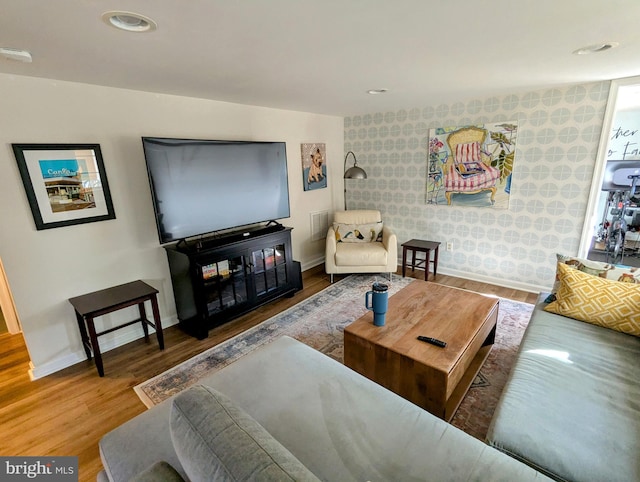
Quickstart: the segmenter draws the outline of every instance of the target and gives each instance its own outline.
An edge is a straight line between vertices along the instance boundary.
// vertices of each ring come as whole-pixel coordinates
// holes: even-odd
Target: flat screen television
[[[179,139],[152,137],[143,137],[142,139],[160,243],[164,244],[206,234],[290,217],[287,168],[286,147],[285,142],[265,142]]]

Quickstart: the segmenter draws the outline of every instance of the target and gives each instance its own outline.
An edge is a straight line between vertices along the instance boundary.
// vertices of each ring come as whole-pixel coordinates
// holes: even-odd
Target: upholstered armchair
[[[447,143],[451,154],[446,163],[444,181],[445,196],[450,206],[452,194],[475,194],[484,191],[491,191],[491,203],[495,203],[496,184],[500,177],[500,171],[490,165],[490,157],[482,151],[487,134],[485,129],[471,126],[463,128],[453,132],[447,137]]]
[[[333,225],[329,227],[326,239],[326,247],[325,268],[333,283],[333,275],[345,273],[385,273],[389,275],[397,271],[397,237],[388,226],[384,226],[380,212],[375,210],[352,210],[335,212]]]

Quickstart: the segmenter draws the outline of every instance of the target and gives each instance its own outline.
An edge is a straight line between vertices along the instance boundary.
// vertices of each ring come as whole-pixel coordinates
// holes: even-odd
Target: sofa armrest
[[[382,232],[382,242],[388,254],[388,266],[394,268],[389,271],[395,272],[397,268],[398,257],[397,236],[391,229],[384,225]]]
[[[325,271],[328,273],[335,273],[336,271],[335,255],[337,247],[337,243],[334,228],[330,226],[327,232],[325,246]]]
[[[223,480],[245,481],[252,480],[293,480],[303,482],[320,482],[317,478],[285,447],[273,437],[253,418],[224,395],[213,388],[200,385],[196,385],[178,395],[173,401],[170,419],[171,439],[183,467],[192,482]]]

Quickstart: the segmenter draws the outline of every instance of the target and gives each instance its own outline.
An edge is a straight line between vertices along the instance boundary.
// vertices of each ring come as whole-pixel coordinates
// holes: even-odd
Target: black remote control
[[[447,346],[447,343],[443,341],[434,338],[423,336],[418,336],[417,339],[424,342],[437,346],[438,346],[443,348]]]

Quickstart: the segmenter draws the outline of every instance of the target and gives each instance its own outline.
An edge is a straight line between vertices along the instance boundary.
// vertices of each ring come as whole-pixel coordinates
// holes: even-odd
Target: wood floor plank
[[[329,286],[329,279],[322,266],[303,272],[303,289],[292,297],[276,301],[210,331],[206,340],[197,340],[185,334],[175,325],[164,330],[166,350],[160,352],[154,340],[147,344],[141,339],[104,353],[105,378],[99,377],[92,361],[84,361],[39,380],[30,381],[28,374],[30,360],[21,335],[0,334],[0,454],[7,456],[77,455],[79,459],[79,480],[94,481],[102,467],[98,450],[98,441],[106,433],[146,410],[133,390],[134,386],[250,328]],[[530,293],[439,274],[434,281],[445,285],[463,288],[529,303],[535,302],[537,295]],[[409,275],[424,280],[424,271],[417,270]],[[337,281],[344,276],[336,276]]]

